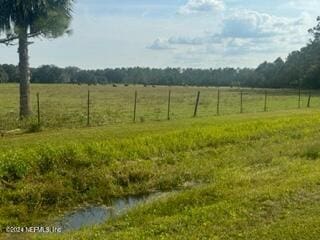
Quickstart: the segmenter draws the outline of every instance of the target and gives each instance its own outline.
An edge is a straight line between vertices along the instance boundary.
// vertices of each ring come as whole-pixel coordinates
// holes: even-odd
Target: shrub
[[[4,154],[1,158],[0,163],[0,179],[3,179],[7,181],[16,181],[22,179],[27,173],[29,169],[28,161],[27,161],[21,157],[23,156],[17,152],[12,154],[10,151],[8,154]]]

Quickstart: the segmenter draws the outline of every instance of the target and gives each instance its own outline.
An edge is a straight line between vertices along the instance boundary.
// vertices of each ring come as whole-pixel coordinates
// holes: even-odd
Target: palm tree
[[[28,51],[29,39],[35,37],[56,38],[66,33],[70,33],[69,26],[72,18],[71,14],[72,12],[73,0],[0,0],[0,35],[2,34],[6,37],[0,39],[0,43],[11,45],[18,43],[20,88],[20,117],[23,118],[30,116],[31,112],[30,99],[30,76]]]

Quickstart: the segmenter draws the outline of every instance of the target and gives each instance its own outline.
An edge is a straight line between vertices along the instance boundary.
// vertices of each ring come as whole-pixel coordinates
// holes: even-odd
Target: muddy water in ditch
[[[141,204],[161,196],[166,193],[156,193],[146,196],[132,196],[124,198],[114,199],[110,206],[91,206],[84,208],[79,209],[70,213],[66,215],[59,221],[55,224],[63,230],[61,231],[68,231],[77,230],[83,227],[88,226],[86,227],[104,223],[106,221],[115,217],[119,216],[123,214],[131,208],[139,204]]]

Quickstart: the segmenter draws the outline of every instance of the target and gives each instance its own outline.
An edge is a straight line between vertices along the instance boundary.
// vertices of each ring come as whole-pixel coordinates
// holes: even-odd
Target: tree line
[[[62,83],[85,84],[135,84],[158,85],[183,85],[206,86],[226,86],[268,88],[295,88],[299,87],[306,88],[320,88],[320,48],[319,25],[313,29],[309,30],[314,36],[306,46],[297,51],[291,52],[284,62],[280,57],[273,62],[264,62],[254,69],[250,68],[221,68],[217,69],[167,68],[163,69],[135,67],[131,68],[121,68],[97,70],[85,70],[75,67],[60,68],[53,65],[46,65],[35,68],[31,68],[31,82],[36,83]],[[19,82],[18,66],[4,64],[0,66],[0,82]],[[320,24],[320,18],[318,20]]]

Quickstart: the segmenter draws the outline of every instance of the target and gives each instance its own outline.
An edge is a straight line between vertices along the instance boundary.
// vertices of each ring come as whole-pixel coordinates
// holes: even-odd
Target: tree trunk
[[[29,66],[28,45],[27,28],[23,28],[20,33],[19,36],[19,46],[18,50],[19,56],[19,67],[20,89],[20,118],[25,118],[31,115],[30,96],[30,77]]]

